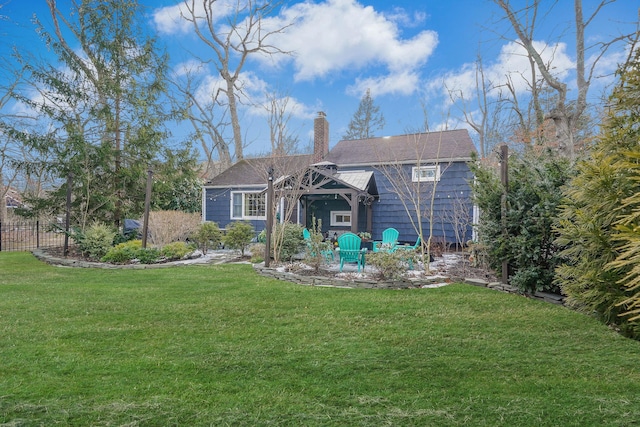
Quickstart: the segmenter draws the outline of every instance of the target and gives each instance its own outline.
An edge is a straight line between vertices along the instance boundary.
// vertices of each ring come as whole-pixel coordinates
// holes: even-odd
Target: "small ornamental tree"
[[[313,227],[309,230],[310,234],[310,238],[306,243],[305,262],[313,268],[315,272],[318,272],[320,268],[326,261],[326,253],[331,250],[331,243],[324,240],[324,237],[322,233],[322,221],[313,217],[312,220]]]
[[[232,223],[227,227],[227,231],[223,241],[226,247],[241,251],[241,255],[244,257],[246,247],[250,244],[255,234],[253,226],[246,222],[238,221]]]

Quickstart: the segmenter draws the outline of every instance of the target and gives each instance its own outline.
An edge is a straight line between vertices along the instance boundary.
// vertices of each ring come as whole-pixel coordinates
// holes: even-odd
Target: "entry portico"
[[[373,224],[373,212],[372,205],[378,196],[374,173],[370,171],[352,171],[340,172],[335,164],[326,161],[313,164],[300,174],[281,177],[274,182],[274,188],[276,195],[289,200],[297,199],[300,207],[300,216],[302,224],[308,227],[312,226],[313,218],[323,221],[322,231],[350,231],[356,233],[362,231],[371,232]]]

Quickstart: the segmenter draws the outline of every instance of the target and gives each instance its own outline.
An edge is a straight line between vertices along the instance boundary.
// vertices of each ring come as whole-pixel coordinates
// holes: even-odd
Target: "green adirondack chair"
[[[389,252],[393,252],[396,250],[399,234],[398,230],[394,228],[388,228],[383,231],[382,236],[382,241],[373,241],[373,251],[378,252],[381,250]]]
[[[340,271],[343,270],[344,263],[356,263],[358,267],[358,272],[365,267],[365,256],[367,249],[361,249],[361,243],[362,239],[360,237],[353,233],[348,232],[343,234],[338,237],[338,244],[340,264]]]

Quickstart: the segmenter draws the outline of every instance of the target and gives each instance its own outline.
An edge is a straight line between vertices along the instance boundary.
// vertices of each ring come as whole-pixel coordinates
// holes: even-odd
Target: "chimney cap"
[[[326,113],[322,111],[320,111],[316,114],[318,114],[318,117],[326,117]]]

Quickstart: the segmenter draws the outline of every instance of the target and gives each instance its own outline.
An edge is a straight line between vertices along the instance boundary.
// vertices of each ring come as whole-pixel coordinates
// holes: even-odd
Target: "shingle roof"
[[[477,151],[466,129],[445,131],[355,140],[342,140],[330,151],[325,160],[317,165],[329,165],[333,163],[341,167],[351,165],[361,166],[382,164],[414,162],[419,158],[423,162],[459,160],[470,160],[471,153]],[[275,170],[274,175],[276,179],[282,175],[290,174],[304,169],[313,163],[313,154],[276,157],[247,158],[238,162],[212,179],[205,186],[212,187],[264,186],[267,179],[267,170],[272,165]],[[361,183],[349,183],[359,189]],[[366,179],[355,175],[351,179]]]
[[[330,151],[326,160],[335,163],[340,166],[353,165],[368,165],[411,162],[420,158],[421,162],[460,160],[470,160],[471,153],[477,151],[471,139],[467,130],[450,130],[445,131],[355,140],[343,140],[337,143]]]
[[[250,158],[243,159],[221,173],[205,184],[208,187],[226,187],[249,186],[264,186],[267,181],[267,172],[270,166],[274,166],[274,177],[277,178],[283,174],[288,174],[307,167],[313,160],[313,155],[295,155],[276,158],[272,157]]]

